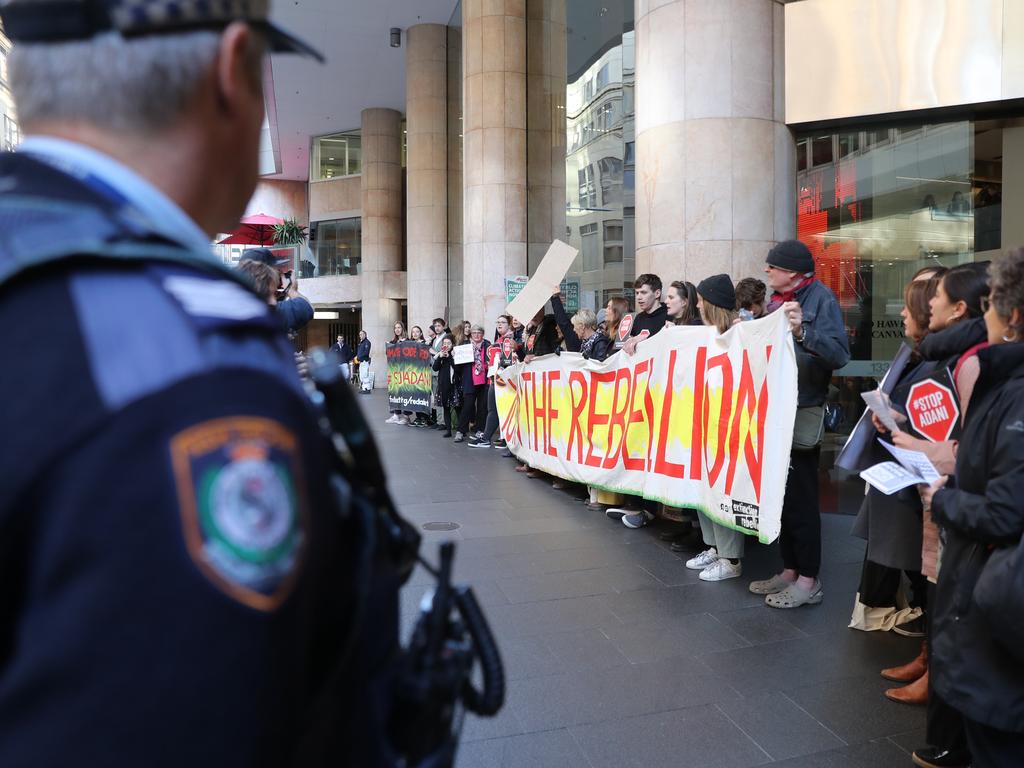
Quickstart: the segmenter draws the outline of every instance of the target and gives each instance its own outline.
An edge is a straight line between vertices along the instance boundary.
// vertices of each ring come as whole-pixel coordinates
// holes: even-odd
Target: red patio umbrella
[[[217,244],[257,245],[262,246],[273,243],[274,234],[273,230],[275,225],[284,223],[283,219],[260,213],[241,218],[239,227]]]

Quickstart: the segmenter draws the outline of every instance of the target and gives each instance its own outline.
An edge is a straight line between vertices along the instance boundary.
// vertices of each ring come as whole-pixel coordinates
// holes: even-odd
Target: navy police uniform
[[[7,416],[0,453],[0,766],[181,766],[392,765],[382,730],[387,717],[388,668],[397,650],[397,590],[384,581],[352,653],[360,661],[336,673],[353,634],[352,615],[360,541],[335,501],[326,444],[296,373],[293,358],[271,310],[226,268],[145,228],[109,190],[25,154],[2,154],[0,166],[0,326],[8,331],[0,390]]]

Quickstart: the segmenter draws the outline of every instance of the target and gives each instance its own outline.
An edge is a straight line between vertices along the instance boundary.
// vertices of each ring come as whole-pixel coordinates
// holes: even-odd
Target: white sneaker
[[[398,423],[398,415],[396,414],[392,414],[386,421],[385,423],[392,424]]]
[[[700,572],[699,579],[704,581],[713,582],[739,577],[742,572],[742,562],[732,563],[726,558],[718,558],[715,562]]]
[[[409,421],[407,417],[403,415],[399,415],[395,423],[401,425],[408,425]]]
[[[718,559],[716,548],[710,548],[684,563],[687,569],[702,571],[715,563]]]

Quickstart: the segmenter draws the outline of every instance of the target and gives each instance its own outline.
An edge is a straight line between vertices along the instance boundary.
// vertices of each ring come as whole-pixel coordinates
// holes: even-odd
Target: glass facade
[[[904,288],[918,269],[931,263],[946,266],[990,258],[1004,246],[1024,243],[1024,231],[1002,217],[1003,198],[1024,203],[1024,185],[1018,190],[1009,175],[1004,186],[1004,167],[1024,167],[1024,120],[996,120],[866,126],[832,132],[819,130],[797,136],[797,232],[815,255],[818,276],[839,298],[850,341],[851,362],[837,373],[831,398],[840,407],[841,421],[826,442],[822,458],[823,471],[833,466],[835,455],[865,408],[859,393],[875,387],[904,338],[901,314]],[[856,512],[863,494],[863,482],[836,475],[832,488],[841,511]]]
[[[566,1],[567,61],[565,104],[566,155],[565,159],[566,241],[581,252],[567,278],[580,280],[580,304],[597,310],[612,296],[624,295],[631,300],[635,275],[634,179],[635,175],[634,85],[635,59],[632,0],[595,4],[580,0]]]
[[[312,143],[310,181],[320,181],[347,176],[361,174],[361,138],[359,130],[314,138]]]
[[[336,275],[360,275],[361,253],[361,217],[314,222],[310,230],[309,251],[301,263],[302,277],[306,278]],[[311,256],[313,261],[307,260]]]

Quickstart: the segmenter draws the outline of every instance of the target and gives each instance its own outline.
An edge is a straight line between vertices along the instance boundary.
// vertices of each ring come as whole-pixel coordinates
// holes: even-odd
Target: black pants
[[[878,564],[865,558],[862,570],[859,592],[861,603],[869,607],[878,607],[882,608],[895,607],[901,584],[902,573],[906,573],[911,586],[911,594],[907,600],[911,607],[925,609],[927,602],[927,579],[919,572],[903,571]]]
[[[487,415],[483,429],[483,440],[490,441],[498,430],[499,426],[499,419],[496,407],[495,385],[493,381],[488,385],[487,396]]]
[[[470,422],[475,420],[475,427],[478,431],[483,429],[487,413],[487,384],[474,385],[472,392],[464,393],[464,400],[458,424],[457,430],[465,435],[468,431]]]
[[[1014,733],[998,730],[986,725],[974,722],[965,718],[966,736],[972,759],[972,764],[978,768],[1019,768],[1024,760],[1024,733]]]
[[[928,696],[926,718],[926,739],[929,744],[938,748],[953,751],[967,751],[968,745],[964,719],[960,712],[944,701],[931,684],[933,677],[929,676]],[[934,605],[936,585],[928,583],[928,605]],[[934,616],[934,610],[928,614],[928,624],[927,629],[929,640],[933,635],[932,620]],[[928,642],[928,665],[932,667],[932,642]]]
[[[815,578],[819,575],[821,556],[821,525],[819,503],[818,470],[820,450],[820,446],[811,449],[791,451],[791,462],[783,505],[781,522],[780,545],[784,568],[794,570],[801,576]]]
[[[452,433],[452,420],[453,408],[446,404],[442,409],[443,413],[443,420],[445,428],[448,433]]]

